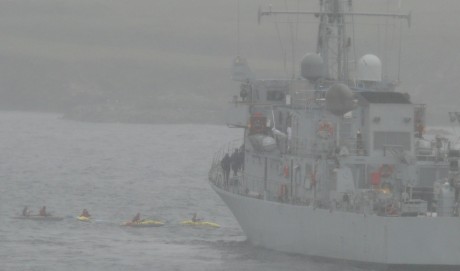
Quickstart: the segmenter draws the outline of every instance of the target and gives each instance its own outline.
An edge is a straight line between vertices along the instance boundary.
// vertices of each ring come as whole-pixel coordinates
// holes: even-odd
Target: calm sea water
[[[241,135],[241,131],[222,126],[202,125],[164,125],[96,124],[63,120],[58,115],[14,112],[0,112],[0,270],[244,270],[365,270],[336,263],[319,262],[303,256],[286,254],[253,247],[249,244],[233,216],[207,183],[207,174],[213,153],[221,146]],[[26,204],[35,212],[44,204],[51,213],[66,218],[58,222],[43,222],[14,219]],[[122,222],[131,219],[138,211],[145,218],[156,218],[166,222],[166,226],[155,228],[128,228],[119,226]],[[222,225],[219,229],[199,229],[179,225],[180,221],[190,218],[194,212],[205,219]],[[75,218],[83,208],[87,208],[95,220],[91,223],[78,222]]]

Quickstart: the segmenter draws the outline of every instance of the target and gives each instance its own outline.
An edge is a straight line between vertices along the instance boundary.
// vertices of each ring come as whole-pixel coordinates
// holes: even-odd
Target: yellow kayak
[[[191,220],[183,220],[185,221],[181,221],[180,224],[185,225],[187,225],[201,227],[219,228],[220,226],[221,225],[212,222],[206,221],[195,221],[195,222]]]
[[[84,222],[89,222],[92,220],[88,217],[83,216],[79,216],[78,215],[77,220]]]
[[[155,220],[142,220],[138,222],[126,222],[122,224],[122,226],[139,227],[159,227],[164,225],[164,222]]]

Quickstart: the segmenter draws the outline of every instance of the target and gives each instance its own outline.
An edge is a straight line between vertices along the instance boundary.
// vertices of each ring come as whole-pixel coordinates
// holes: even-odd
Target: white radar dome
[[[367,81],[380,82],[382,79],[382,64],[380,59],[376,56],[371,54],[367,54],[360,58],[357,65],[357,78],[355,78],[359,81]]]

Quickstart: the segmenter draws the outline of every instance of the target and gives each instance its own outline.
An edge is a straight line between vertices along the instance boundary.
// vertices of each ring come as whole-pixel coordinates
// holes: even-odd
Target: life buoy
[[[393,166],[385,164],[381,166],[378,171],[379,172],[381,176],[386,178],[391,176],[393,173]]]
[[[289,177],[289,167],[286,163],[286,165],[284,165],[283,170],[283,176],[285,177]]]
[[[333,127],[331,123],[327,121],[320,121],[318,125],[317,131],[317,135],[322,138],[328,138],[332,136],[334,131]]]

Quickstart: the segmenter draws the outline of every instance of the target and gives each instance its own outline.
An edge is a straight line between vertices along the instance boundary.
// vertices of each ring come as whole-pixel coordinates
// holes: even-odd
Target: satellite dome
[[[382,64],[380,59],[376,56],[371,54],[367,54],[362,57],[358,60],[357,69],[357,78],[355,78],[359,81],[367,81],[380,82],[382,79]]]
[[[324,61],[320,55],[316,54],[309,53],[304,56],[301,62],[301,76],[306,79],[310,81],[314,81],[318,79],[326,76]]]
[[[333,85],[327,90],[325,98],[326,98],[326,109],[335,115],[340,116],[345,114],[349,112],[354,109],[353,92],[346,85],[341,83],[338,83]]]

